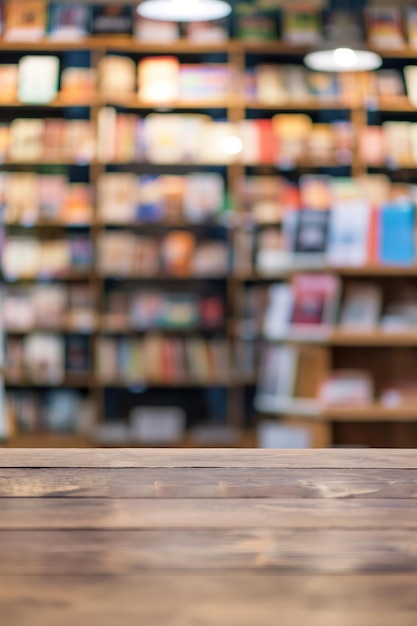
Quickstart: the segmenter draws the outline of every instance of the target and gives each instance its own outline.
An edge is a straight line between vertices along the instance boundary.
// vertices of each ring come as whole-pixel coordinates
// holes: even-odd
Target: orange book
[[[4,36],[6,40],[13,41],[36,41],[44,37],[46,31],[47,15],[47,3],[43,0],[7,0],[4,9]]]
[[[373,206],[370,212],[369,226],[368,233],[368,242],[367,246],[368,252],[368,261],[371,265],[378,262],[379,238],[379,209],[375,206]]]
[[[258,130],[259,144],[259,158],[261,163],[265,163],[272,164],[276,163],[278,154],[278,138],[274,132],[272,124],[270,120],[257,120],[256,122]]]

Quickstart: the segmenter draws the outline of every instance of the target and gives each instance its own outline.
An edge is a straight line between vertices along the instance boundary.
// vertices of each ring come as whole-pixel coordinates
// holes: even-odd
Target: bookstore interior
[[[417,10],[408,3],[347,0],[145,0],[138,2],[49,2],[42,0],[2,0],[1,5],[0,76],[0,223],[1,287],[0,447],[328,447],[332,446],[417,447]]]

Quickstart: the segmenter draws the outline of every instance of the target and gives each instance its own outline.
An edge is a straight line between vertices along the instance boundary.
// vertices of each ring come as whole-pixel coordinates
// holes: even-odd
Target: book
[[[326,257],[328,264],[332,266],[358,266],[365,265],[368,257],[368,242],[370,222],[370,206],[366,201],[359,199],[347,199],[335,202],[332,208],[329,229],[329,236]]]
[[[215,101],[224,101],[228,95],[230,82],[230,73],[228,68],[221,64],[182,64],[179,68],[178,87],[179,92],[178,96],[180,100],[191,101],[204,101],[208,100]]]
[[[411,122],[388,121],[383,123],[383,130],[385,137],[387,152],[387,163],[390,167],[395,169],[404,166],[406,167],[410,165],[411,161],[411,145],[410,136]]]
[[[263,334],[266,339],[271,340],[282,339],[288,333],[293,305],[293,288],[288,284],[277,284],[271,286],[268,291],[268,306],[265,315],[263,327]]]
[[[385,99],[396,98],[403,96],[405,92],[404,87],[404,83],[402,75],[400,71],[393,69],[380,69],[376,74],[376,84],[378,96],[383,100]]]
[[[215,173],[197,173],[187,176],[185,181],[184,202],[184,217],[192,223],[203,223],[212,219],[220,213],[223,207],[225,191],[225,185],[223,177],[219,174]]]
[[[354,43],[364,43],[364,26],[361,13],[357,11],[337,9],[328,11],[325,13],[324,22],[324,33],[325,39],[335,42],[344,40]]]
[[[288,5],[283,12],[282,27],[282,36],[284,41],[293,45],[317,45],[321,40],[321,30],[322,26],[320,13],[315,6],[310,8],[305,5],[293,8]]]
[[[66,339],[66,370],[68,374],[82,375],[88,374],[90,367],[90,363],[89,354],[90,350],[89,345],[89,338],[82,335],[69,335]]]
[[[48,329],[59,328],[63,326],[64,322],[67,305],[68,305],[67,292],[64,287],[57,285],[40,285],[33,291],[32,298],[32,302],[34,313],[34,326],[38,328]]]
[[[365,406],[371,404],[374,393],[373,383],[368,372],[364,372],[352,370],[333,371],[322,384],[319,393],[320,403],[326,407],[339,406]]]
[[[409,45],[413,48],[417,48],[417,11],[415,7],[407,7],[406,12],[406,27],[407,37]]]
[[[113,2],[113,3],[95,5],[92,7],[91,24],[91,31],[92,35],[105,36],[111,35],[126,36],[132,36],[133,32],[133,7]]]
[[[13,103],[17,101],[18,97],[18,93],[19,73],[17,64],[0,64],[0,83],[2,87],[0,91],[0,103]]]
[[[331,207],[333,196],[329,177],[325,175],[304,175],[300,177],[299,185],[300,191],[300,200],[301,208],[305,210],[328,211]]]
[[[294,238],[292,248],[294,255],[294,260],[300,263],[314,263],[323,265],[328,241],[329,234],[330,214],[328,210],[302,209],[294,214],[295,224]]]
[[[272,125],[278,139],[279,152],[277,161],[281,164],[286,164],[290,165],[298,162],[305,158],[307,152],[308,138],[313,126],[311,118],[303,114],[277,114],[272,119]]]
[[[164,204],[163,189],[160,177],[155,175],[145,175],[140,177],[135,206],[135,219],[140,222],[158,222],[164,218]]]
[[[298,332],[329,328],[335,322],[340,292],[340,282],[338,277],[327,275],[304,275],[300,274],[295,277],[292,282],[293,294],[293,307],[290,322],[292,331]]]
[[[67,195],[69,190],[68,181],[65,176],[56,175],[44,175],[39,177],[38,182],[39,208],[38,220],[43,223],[52,222],[59,222],[62,217],[62,210],[66,201]]]
[[[382,294],[381,290],[377,285],[364,283],[352,284],[347,285],[341,310],[340,319],[340,325],[342,328],[356,330],[373,330],[377,325],[380,318],[382,307]]]
[[[63,382],[65,375],[65,351],[64,340],[60,337],[56,335],[44,333],[35,333],[26,337],[23,342],[24,356],[23,354],[25,372],[29,380],[39,384],[43,383],[58,384]]]
[[[272,227],[262,229],[258,237],[257,248],[255,260],[256,270],[263,275],[273,274],[290,266],[291,261],[291,257],[285,243],[285,237],[280,229]]]
[[[13,172],[8,175],[7,184],[5,188],[5,213],[4,215],[5,223],[13,224],[13,223],[29,225],[36,223],[39,216],[39,179],[36,174],[28,172]]]
[[[90,186],[84,183],[74,183],[68,186],[66,195],[61,207],[60,215],[63,223],[71,225],[89,225],[91,222],[93,214],[93,209],[92,192]]]
[[[273,12],[264,10],[260,10],[250,2],[242,2],[237,4],[235,12],[236,18],[235,26],[237,38],[246,41],[271,41],[276,40],[278,34],[276,21]]]
[[[359,156],[361,160],[370,167],[378,167],[385,163],[387,152],[387,143],[385,135],[381,126],[367,126],[361,130],[361,132],[358,138],[358,145]]]
[[[258,447],[262,449],[307,449],[313,447],[312,434],[309,428],[291,425],[281,424],[276,421],[263,419],[257,426],[257,435]]]
[[[134,95],[136,88],[136,66],[133,60],[127,57],[112,55],[107,55],[100,60],[98,66],[98,86],[100,94],[105,97],[117,99],[121,99]]]
[[[166,445],[179,443],[184,435],[186,424],[186,415],[183,409],[176,407],[164,407],[136,407],[130,412],[129,419],[130,428],[129,429],[131,441],[135,441],[149,445]]]
[[[224,277],[229,270],[229,261],[228,248],[226,242],[213,240],[211,241],[204,241],[200,242],[196,249],[192,263],[192,268],[194,275],[202,277],[206,276],[209,277]]]
[[[404,67],[404,75],[406,84],[407,94],[409,99],[413,106],[417,107],[417,67],[408,65]]]
[[[402,25],[400,10],[398,7],[389,7],[374,6],[365,8],[365,19],[368,41],[371,46],[383,49],[395,49],[403,47],[405,43]]]
[[[201,43],[212,43],[223,42],[227,40],[229,35],[228,30],[227,19],[218,19],[220,20],[215,20],[199,22],[189,22],[184,24],[185,37],[192,42]]]
[[[55,99],[58,92],[59,70],[59,58],[55,56],[31,56],[23,56],[19,61],[18,96],[20,102],[31,104],[45,104],[49,103]]]
[[[257,101],[261,104],[273,104],[284,103],[290,99],[290,95],[285,80],[285,68],[270,64],[261,64],[256,67],[255,76],[256,86],[255,84]]]
[[[161,20],[152,20],[138,15],[135,16],[134,33],[135,38],[142,41],[157,42],[175,42],[179,37],[179,28],[178,24],[179,23]]]
[[[10,149],[9,154],[12,161],[32,162],[33,161],[38,162],[42,160],[43,152],[43,141],[45,128],[45,124],[44,120],[38,119],[15,119],[10,125]]]
[[[7,41],[29,41],[31,42],[38,41],[45,36],[47,20],[47,3],[43,0],[6,0],[4,7],[4,36]]]
[[[380,262],[384,264],[412,265],[415,261],[415,243],[414,239],[415,223],[415,210],[413,202],[405,198],[401,198],[396,201],[387,203],[382,206],[379,213],[380,219],[379,231],[380,235],[379,256]]]
[[[265,409],[276,412],[280,412],[281,400],[285,398],[288,402],[292,398],[294,393],[296,380],[298,355],[296,350],[293,346],[273,345],[269,345],[264,347],[261,357],[260,370],[255,400],[255,407],[262,412]]]
[[[97,76],[95,68],[88,68],[68,67],[63,70],[61,74],[61,85],[60,96],[63,100],[77,103],[84,102],[88,103],[91,102],[96,94],[96,90]]]
[[[155,58],[146,58],[139,61],[138,68],[138,75],[139,97],[144,102],[164,104],[178,100],[180,91],[179,86],[180,67],[178,59],[174,57],[159,57]]]
[[[64,41],[69,40],[78,40],[88,36],[89,32],[90,14],[90,8],[82,3],[54,2],[49,6],[49,35],[52,39]]]
[[[105,223],[128,223],[134,221],[135,217],[135,208],[138,184],[138,180],[136,176],[132,174],[120,172],[113,172],[101,175],[98,181],[97,193],[98,211],[100,220]]]

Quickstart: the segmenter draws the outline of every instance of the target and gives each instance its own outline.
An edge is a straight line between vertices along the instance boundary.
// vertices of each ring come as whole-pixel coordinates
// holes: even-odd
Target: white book
[[[312,447],[312,437],[311,430],[306,427],[284,425],[272,420],[262,420],[257,427],[258,448],[281,449],[302,449]]]
[[[256,406],[261,406],[265,404],[271,406],[275,403],[280,404],[280,400],[284,398],[289,400],[293,398],[295,387],[298,359],[298,353],[294,347],[286,345],[275,345],[273,346],[267,346],[262,356],[259,381],[257,389],[255,402]]]
[[[21,103],[42,104],[52,102],[56,97],[58,92],[59,72],[59,58],[54,56],[24,56],[19,63],[18,88],[18,97]]]
[[[417,65],[411,66],[404,66],[404,73],[407,91],[408,97],[410,101],[413,106],[417,107]]]
[[[327,262],[330,266],[361,266],[365,264],[367,259],[367,254],[368,236],[370,216],[370,208],[367,202],[363,200],[347,200],[338,202],[334,205],[331,213],[329,235],[326,258]]]
[[[382,304],[382,294],[381,290],[377,285],[367,284],[352,284],[347,286],[344,302],[342,306],[340,321],[341,327],[346,329],[367,330],[373,329],[378,323],[381,314]]]
[[[289,329],[290,320],[293,303],[293,291],[290,284],[280,284],[272,285],[269,290],[269,304],[266,312],[263,329],[264,338],[271,340],[281,339],[285,336]]]

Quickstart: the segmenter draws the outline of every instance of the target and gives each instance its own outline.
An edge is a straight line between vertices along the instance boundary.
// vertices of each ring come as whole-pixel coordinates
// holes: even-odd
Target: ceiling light
[[[231,13],[232,8],[230,4],[222,0],[146,0],[138,6],[137,12],[143,17],[150,19],[164,21],[192,22],[193,21],[206,21],[220,19],[225,17]]]
[[[382,58],[377,54],[365,49],[354,49],[350,47],[336,47],[338,48],[322,49],[307,54],[304,60],[305,64],[310,68],[317,71],[330,72],[341,72],[370,71],[379,68],[382,64]]]

